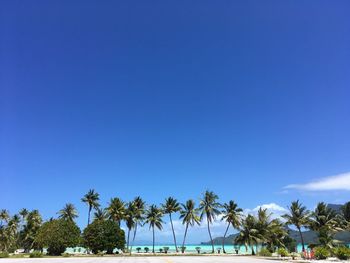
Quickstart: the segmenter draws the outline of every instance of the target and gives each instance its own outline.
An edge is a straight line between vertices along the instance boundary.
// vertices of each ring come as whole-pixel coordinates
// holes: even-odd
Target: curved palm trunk
[[[188,225],[189,225],[187,222],[186,227],[184,237],[182,245],[182,253],[184,253],[184,249],[183,248],[185,245],[185,240],[187,235]]]
[[[127,242],[127,250],[129,250],[129,244],[130,230],[132,229],[128,228]]]
[[[130,255],[131,253],[135,239],[136,235],[137,228],[138,224],[136,223],[134,230],[133,237],[130,250]]]
[[[305,250],[305,246],[303,237],[300,227],[298,229],[301,239],[302,247],[302,252],[306,251]]]
[[[222,243],[223,253],[226,253],[225,248],[225,240],[230,224],[229,222],[228,224],[225,232]]]
[[[208,231],[211,241],[212,249],[212,253],[216,252],[214,250],[214,245],[210,229],[210,223],[208,217],[207,220],[207,225]]]
[[[155,235],[154,226],[152,227],[153,233],[153,246],[152,251],[154,255],[155,252],[155,248],[154,250],[155,242]]]
[[[171,213],[169,213],[169,216],[171,224],[173,234],[174,242],[176,250],[177,253],[178,251],[178,250],[177,246],[175,233],[172,220]]]

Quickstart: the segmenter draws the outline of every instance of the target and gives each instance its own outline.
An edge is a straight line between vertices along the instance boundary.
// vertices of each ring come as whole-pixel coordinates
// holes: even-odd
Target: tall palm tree
[[[183,225],[186,225],[182,247],[184,247],[188,229],[189,226],[194,226],[195,224],[199,225],[200,223],[200,218],[198,209],[195,208],[195,203],[193,200],[189,200],[185,202],[187,203],[181,205],[182,207],[182,209],[180,211],[180,219],[184,220],[182,222]],[[181,251],[184,252],[184,250]]]
[[[134,198],[133,203],[135,204],[135,208],[134,215],[135,225],[134,229],[133,238],[130,251],[132,251],[132,249],[136,236],[137,229],[138,225],[141,225],[144,219],[144,216],[146,205],[145,201],[139,196]]]
[[[107,209],[108,214],[110,219],[118,223],[119,227],[121,225],[121,221],[125,219],[125,204],[121,199],[117,198],[112,198]]]
[[[210,224],[215,220],[216,216],[220,214],[220,205],[217,201],[218,197],[214,192],[208,190],[204,193],[203,197],[200,202],[200,206],[199,209],[201,210],[201,214],[200,219],[203,220],[204,216],[206,217],[209,236],[211,240],[212,249],[212,253],[214,253],[214,245],[210,229]]]
[[[239,232],[235,239],[236,244],[244,245],[246,249],[246,251],[248,251],[248,247],[251,247],[252,251],[252,255],[255,255],[254,246],[259,240],[259,235],[257,227],[257,220],[254,216],[249,214],[242,222],[242,224]]]
[[[337,213],[332,209],[327,206],[324,202],[319,202],[314,211],[311,215],[309,224],[311,229],[318,232],[319,237],[319,241],[321,245],[329,247],[333,247],[333,237],[335,233],[342,230]]]
[[[22,218],[23,222],[24,221],[29,213],[29,212],[26,208],[22,208],[19,212],[19,214]]]
[[[90,217],[92,209],[97,209],[99,206],[99,195],[94,189],[90,189],[84,196],[81,200],[83,202],[87,204],[88,206],[88,226],[90,223]]]
[[[173,197],[169,197],[165,199],[165,203],[162,205],[163,209],[163,211],[165,214],[169,214],[169,217],[172,229],[173,236],[175,248],[176,248],[176,252],[178,252],[178,248],[177,246],[175,233],[173,225],[172,217],[172,213],[176,213],[180,211],[181,209],[179,202],[174,198]]]
[[[155,227],[156,227],[160,230],[162,230],[162,226],[163,222],[162,218],[163,214],[162,210],[160,209],[155,205],[151,205],[149,209],[146,212],[146,219],[145,223],[148,223],[152,229],[153,239],[153,247],[152,252],[155,253],[154,247],[155,243]]]
[[[64,207],[63,209],[62,209],[58,212],[59,216],[59,218],[66,220],[74,221],[74,219],[78,217],[78,213],[74,205],[70,203],[67,203]]]
[[[223,239],[222,244],[223,249],[223,253],[226,253],[225,248],[225,239],[230,226],[231,225],[234,229],[238,229],[241,224],[243,210],[237,206],[239,205],[232,200],[231,200],[227,203],[223,204],[223,209],[222,211],[223,215],[222,220],[226,220],[227,225]]]
[[[127,250],[129,250],[129,247],[130,233],[132,229],[133,228],[134,228],[136,223],[135,222],[135,216],[136,206],[134,202],[128,202],[126,207],[125,218],[125,222],[128,229],[127,240]]]
[[[29,252],[32,249],[36,249],[35,238],[41,226],[42,222],[42,218],[38,210],[34,210],[29,212],[28,211],[28,215],[26,217],[26,222],[23,228],[23,231],[21,231],[21,246],[24,248],[25,252]]]
[[[105,209],[101,209],[99,206],[99,209],[98,207],[94,213],[94,220],[102,220],[100,221],[106,220],[108,216]]]
[[[286,224],[289,225],[294,225],[297,229],[299,233],[301,240],[302,246],[302,250],[304,253],[305,249],[305,245],[303,235],[301,229],[302,227],[306,227],[307,226],[309,221],[310,213],[304,205],[297,200],[292,202],[290,207],[288,207],[289,213],[287,214],[282,215],[282,217],[286,220]]]

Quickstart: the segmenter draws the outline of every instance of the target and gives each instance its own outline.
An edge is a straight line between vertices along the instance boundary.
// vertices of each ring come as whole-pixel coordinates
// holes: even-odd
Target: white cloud
[[[267,209],[271,214],[272,218],[281,218],[281,215],[286,214],[284,213],[289,212],[285,208],[275,203],[271,203],[267,204],[263,204],[256,207],[252,209],[245,209],[244,212],[245,215],[252,214],[256,215],[258,211],[260,208],[265,209]]]
[[[346,173],[344,173],[332,176],[321,178],[317,180],[308,183],[302,184],[290,184],[283,188],[288,189],[294,189],[308,191],[322,191],[341,190],[350,191],[350,172]]]

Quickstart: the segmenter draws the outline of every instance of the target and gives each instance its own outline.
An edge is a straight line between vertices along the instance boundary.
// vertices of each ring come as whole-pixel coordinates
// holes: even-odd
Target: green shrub
[[[52,220],[45,223],[41,226],[35,239],[35,243],[42,248],[47,246],[49,255],[58,256],[65,252],[67,247],[74,247],[78,245],[80,241],[80,230],[78,226],[71,220],[66,220],[60,219],[58,220]]]
[[[342,246],[343,247],[338,247],[334,249],[334,253],[337,258],[341,260],[346,260],[350,258],[350,248],[349,248]]]
[[[125,235],[123,230],[119,226],[116,222],[109,220],[104,221],[100,220],[96,220],[86,227],[83,233],[83,241],[84,245],[88,248],[95,254],[99,251],[107,251],[107,254],[112,254],[114,249],[114,248],[121,249],[125,248]]]
[[[287,257],[289,255],[288,251],[284,248],[279,248],[277,253],[282,257]]]
[[[34,252],[30,253],[29,257],[32,258],[39,258],[43,257],[43,253],[42,253],[39,251],[32,251]]]
[[[137,247],[136,249],[139,254],[141,250],[141,247]]]
[[[164,252],[167,254],[169,250],[169,247],[163,247]]]
[[[186,247],[185,246],[181,246],[180,249],[182,253],[184,253],[186,249]]]
[[[68,253],[62,253],[62,255],[61,253],[62,257],[68,257],[72,256]]]
[[[267,257],[271,257],[272,255],[272,253],[266,248],[262,248],[259,253],[259,256]]]
[[[196,247],[195,250],[196,250],[199,255],[200,253],[201,247]]]
[[[9,253],[5,252],[0,252],[0,258],[8,258],[9,257]]]
[[[328,249],[324,247],[316,247],[314,251],[315,255],[315,258],[319,260],[323,259],[327,259],[330,255],[330,253],[329,249]]]
[[[149,251],[149,247],[144,247],[145,253],[148,253]]]

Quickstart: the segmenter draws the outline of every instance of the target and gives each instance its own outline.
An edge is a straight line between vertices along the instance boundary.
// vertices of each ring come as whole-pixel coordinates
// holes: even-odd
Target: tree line
[[[113,253],[113,248],[121,248],[127,251],[131,251],[137,234],[138,227],[148,225],[152,233],[153,254],[155,242],[155,229],[163,230],[164,216],[169,218],[176,252],[184,252],[188,230],[195,225],[206,224],[208,234],[211,242],[212,252],[214,254],[214,243],[211,231],[211,225],[218,217],[227,224],[223,234],[222,249],[225,254],[225,238],[230,228],[237,230],[238,234],[233,242],[237,245],[243,245],[246,249],[251,248],[253,254],[257,253],[258,247],[263,247],[272,252],[277,248],[285,248],[291,243],[286,226],[292,225],[299,231],[303,252],[305,248],[302,229],[310,229],[316,231],[320,242],[315,245],[327,248],[331,248],[337,245],[334,235],[340,231],[348,231],[350,227],[350,201],[342,207],[341,213],[337,213],[322,202],[318,203],[314,211],[310,211],[299,201],[293,201],[288,208],[288,213],[282,215],[282,219],[276,218],[266,209],[260,208],[256,214],[244,215],[242,210],[235,201],[231,200],[226,203],[221,204],[217,194],[208,190],[203,193],[198,205],[191,199],[182,204],[172,197],[167,197],[162,205],[148,205],[141,197],[137,197],[128,203],[117,197],[111,199],[106,208],[101,208],[99,194],[91,188],[80,200],[88,206],[87,225],[82,234],[74,221],[79,216],[74,204],[68,203],[59,211],[57,219],[52,218],[44,223],[38,210],[29,211],[25,209],[20,210],[17,214],[10,216],[8,211],[4,209],[0,211],[0,251],[10,252],[22,247],[26,252],[35,249],[50,248],[53,255],[64,252],[65,248],[78,245],[83,245],[95,253],[106,249],[108,253]],[[181,245],[179,246],[173,224],[173,218],[177,214],[185,228]],[[127,229],[126,236],[120,228],[122,221]],[[94,217],[91,223],[92,212]]]

